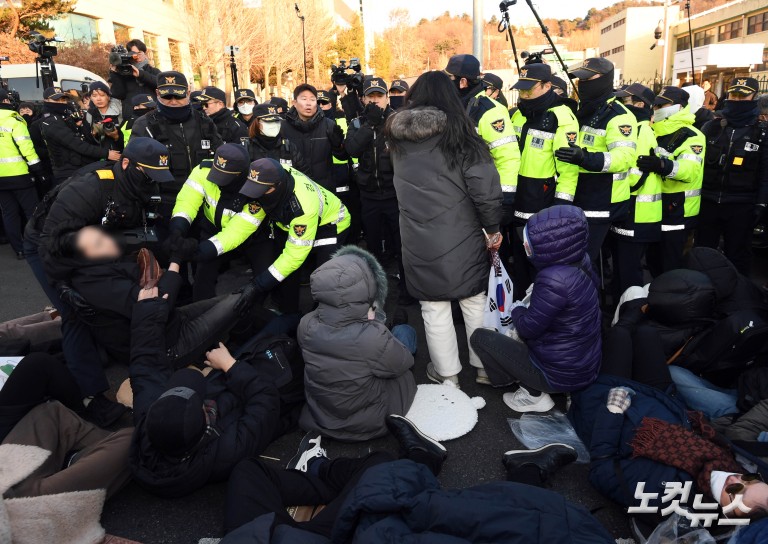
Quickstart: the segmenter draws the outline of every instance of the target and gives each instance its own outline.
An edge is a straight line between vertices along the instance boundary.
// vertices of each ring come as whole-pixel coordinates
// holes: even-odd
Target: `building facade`
[[[763,79],[768,76],[768,5],[764,0],[738,0],[695,15],[690,18],[693,35],[693,67],[697,83],[706,80],[712,84],[713,92],[720,95],[730,80],[737,76],[749,75]],[[670,54],[667,60],[674,83],[681,83],[691,79],[690,39],[688,29],[688,19],[683,19],[670,27]]]

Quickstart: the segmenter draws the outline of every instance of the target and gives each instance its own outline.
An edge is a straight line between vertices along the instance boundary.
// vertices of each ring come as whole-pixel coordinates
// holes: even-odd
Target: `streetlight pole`
[[[482,68],[483,63],[483,29],[484,25],[483,14],[483,0],[473,0],[473,54],[479,61]]]
[[[303,56],[304,79],[304,83],[307,84],[307,64],[306,51],[305,28],[305,17],[301,13],[299,8],[298,3],[295,3],[295,10],[297,17],[301,20],[302,30]]]

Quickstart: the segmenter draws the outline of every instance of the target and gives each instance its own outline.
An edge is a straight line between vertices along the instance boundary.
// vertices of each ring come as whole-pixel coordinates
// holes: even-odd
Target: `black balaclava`
[[[505,109],[509,109],[509,106],[507,101],[503,93],[501,92],[500,91],[496,98],[493,99],[503,105]]]
[[[282,206],[293,191],[295,184],[294,177],[286,172],[286,179],[275,186],[275,191],[269,194],[265,194],[260,197],[258,202],[268,214],[273,211],[278,209]]]
[[[529,120],[538,116],[547,110],[557,101],[558,97],[551,87],[547,92],[536,98],[532,99],[525,99],[521,98],[518,102],[518,107],[523,115]]]
[[[184,106],[176,107],[167,106],[158,101],[157,104],[157,111],[165,118],[172,122],[181,123],[189,119],[192,113],[192,109],[190,103]]]
[[[405,95],[401,95],[397,96],[389,96],[389,104],[392,109],[396,111],[401,108],[405,105]]]
[[[593,80],[579,80],[578,87],[578,92],[580,103],[577,118],[582,121],[596,113],[600,106],[612,96],[613,90],[613,71],[608,74],[605,74],[598,78]]]
[[[43,107],[43,111],[46,113],[68,116],[74,111],[72,107],[69,102],[65,103],[48,102],[44,102]]]
[[[759,116],[759,111],[758,102],[754,100],[747,101],[743,100],[725,100],[725,104],[722,111],[725,118],[728,122],[728,125],[735,128],[741,128],[755,123]]]
[[[633,105],[625,104],[623,105],[634,115],[638,122],[646,121],[650,121],[653,113],[652,109],[649,105],[641,108]]]

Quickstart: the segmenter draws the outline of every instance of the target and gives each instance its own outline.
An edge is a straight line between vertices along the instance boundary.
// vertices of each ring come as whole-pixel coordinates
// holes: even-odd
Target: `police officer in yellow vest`
[[[504,214],[502,218],[502,226],[511,224],[514,211],[515,193],[517,189],[518,172],[520,167],[520,152],[515,134],[510,121],[508,110],[502,105],[487,96],[482,80],[479,60],[471,54],[453,55],[449,60],[445,70],[454,82],[468,114],[477,127],[478,134],[487,143],[500,177],[504,198],[503,202]]]
[[[21,225],[23,213],[27,221],[31,218],[38,200],[33,178],[29,175],[43,176],[43,166],[36,152],[25,119],[14,110],[7,91],[0,88],[0,206],[5,232],[18,259],[24,259]]]
[[[178,238],[187,236],[194,222],[199,228],[199,245],[195,259],[197,263],[193,292],[194,301],[212,298],[216,295],[215,291],[222,255],[237,251],[247,256],[253,269],[261,269],[270,263],[272,245],[266,229],[259,229],[265,217],[264,211],[256,204],[245,204],[238,194],[246,179],[250,161],[247,150],[241,145],[230,143],[220,146],[212,160],[205,160],[193,170],[177,196],[170,227],[171,233],[168,244],[177,243]],[[198,217],[201,211],[204,217]]]
[[[284,313],[297,313],[299,309],[299,298],[300,276],[297,272],[312,253],[315,257],[315,266],[319,266],[328,261],[338,248],[344,244],[351,216],[338,198],[303,174],[292,168],[284,169],[281,164],[273,159],[266,158],[251,162],[247,180],[240,191],[241,196],[251,205],[261,206],[274,225],[275,238],[277,247],[283,246],[280,254],[268,268],[254,271],[255,277],[244,289],[236,308],[239,312],[247,310],[256,296],[280,286],[280,310]]]
[[[644,172],[653,172],[662,175],[662,192],[663,212],[660,241],[649,248],[647,260],[650,272],[654,277],[664,272],[682,267],[684,248],[689,234],[696,226],[700,209],[706,139],[702,133],[694,127],[695,117],[688,105],[689,94],[678,87],[665,87],[656,98],[654,105],[653,129],[659,145],[653,153],[646,154],[638,158],[637,167]]]
[[[124,121],[120,129],[123,135],[125,143],[129,141],[132,131],[133,124],[136,120],[152,110],[156,109],[157,105],[152,95],[138,94],[132,98],[132,116]]]
[[[662,205],[661,176],[654,172],[644,172],[633,166],[629,171],[630,195],[630,209],[628,218],[624,221],[611,226],[614,267],[614,291],[615,301],[628,287],[644,285],[642,261],[648,245],[659,241],[661,233]],[[657,146],[656,138],[651,125],[655,95],[652,90],[636,82],[615,95],[636,118],[637,144],[638,155],[650,155]]]
[[[551,69],[549,65],[539,63],[527,65],[520,70],[518,82],[512,87],[519,92],[518,108],[511,119],[521,153],[521,159],[514,210],[515,235],[513,241],[515,299],[520,300],[535,277],[535,271],[526,257],[522,232],[527,220],[534,214],[553,205],[557,188],[561,183],[573,185],[577,182],[579,171],[578,166],[558,160],[554,154],[554,150],[568,145],[569,141],[575,141],[579,128],[578,121],[568,106],[564,105],[553,89]]]
[[[611,224],[623,221],[627,216],[629,209],[629,169],[636,164],[636,119],[613,95],[614,65],[607,58],[591,58],[569,75],[578,80],[579,106],[576,116],[581,126],[577,142],[569,143],[569,147],[561,147],[556,152],[557,159],[580,166],[577,183],[558,183],[556,198],[565,203],[571,203],[583,209],[589,224],[588,252],[592,261],[596,262]]]

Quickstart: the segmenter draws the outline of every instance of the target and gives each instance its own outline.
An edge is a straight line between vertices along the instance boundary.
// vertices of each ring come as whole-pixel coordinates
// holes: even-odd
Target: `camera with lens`
[[[40,57],[49,59],[56,56],[58,52],[57,47],[49,45],[50,42],[60,41],[55,38],[48,38],[36,31],[32,31],[29,35],[29,39],[28,46],[29,50],[36,54]]]
[[[358,58],[351,58],[348,66],[346,60],[340,60],[338,66],[334,65],[331,66],[331,80],[336,85],[345,85],[356,92],[361,93],[363,84],[364,76],[361,72],[362,68]]]
[[[523,51],[520,56],[524,59],[524,65],[535,64],[542,64],[546,63],[542,56],[544,55],[554,54],[554,49],[548,48],[538,52],[530,53],[527,51]]]
[[[116,71],[119,75],[128,76],[134,75],[133,74],[132,54],[122,45],[117,45],[111,49],[108,60],[110,65],[115,66]]]
[[[114,131],[115,131],[116,127],[114,120],[110,117],[106,117],[108,118],[103,119],[102,124],[103,129],[105,133],[110,133]]]

